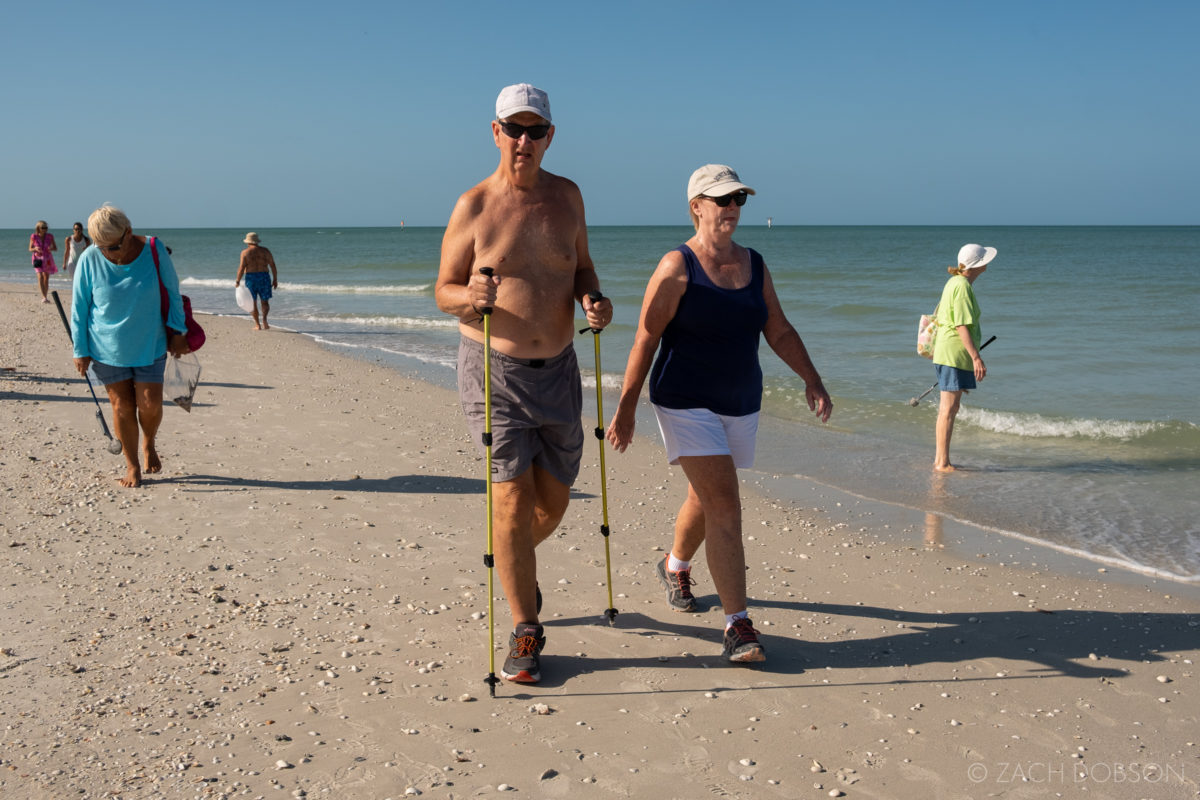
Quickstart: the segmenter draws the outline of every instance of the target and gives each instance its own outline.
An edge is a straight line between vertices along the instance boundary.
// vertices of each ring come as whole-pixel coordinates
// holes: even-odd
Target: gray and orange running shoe
[[[667,602],[673,610],[683,612],[697,612],[697,604],[690,588],[694,583],[690,577],[690,570],[671,571],[667,567],[668,557],[665,557],[656,564],[656,573],[660,582],[666,590]]]
[[[738,663],[761,662],[766,660],[765,649],[758,639],[758,633],[754,628],[749,618],[740,618],[725,631],[723,642],[724,646],[723,655],[728,661]]]
[[[501,672],[501,676],[508,681],[523,683],[536,683],[540,681],[540,654],[545,644],[542,625],[522,623],[510,635],[510,650]]]

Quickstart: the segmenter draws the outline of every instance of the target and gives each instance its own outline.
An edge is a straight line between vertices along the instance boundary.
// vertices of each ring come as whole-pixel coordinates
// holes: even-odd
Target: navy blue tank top
[[[677,409],[702,408],[727,416],[742,416],[760,411],[762,394],[762,374],[758,358],[759,338],[768,318],[764,295],[764,263],[760,254],[750,248],[751,280],[745,288],[725,289],[714,285],[687,244],[676,249],[685,257],[688,283],[675,315],[664,330],[658,354],[651,370],[649,388],[651,402],[663,407]]]

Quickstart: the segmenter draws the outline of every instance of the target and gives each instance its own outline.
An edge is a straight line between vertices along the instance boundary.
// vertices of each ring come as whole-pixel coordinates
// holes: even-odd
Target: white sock
[[[690,561],[686,561],[678,560],[673,554],[669,554],[667,565],[667,569],[673,572],[677,572],[690,569]]]
[[[737,620],[748,618],[748,610],[744,610],[731,615],[726,615],[726,630],[732,626]]]

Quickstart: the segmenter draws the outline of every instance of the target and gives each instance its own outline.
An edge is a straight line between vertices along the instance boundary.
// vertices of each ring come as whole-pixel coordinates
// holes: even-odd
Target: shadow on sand
[[[633,669],[712,670],[710,691],[745,689],[725,683],[745,684],[730,673],[722,679],[720,669],[747,670],[757,675],[755,689],[814,688],[835,685],[897,685],[931,683],[1039,679],[1059,677],[1116,682],[1128,673],[1114,661],[1152,662],[1165,660],[1164,653],[1195,649],[1200,615],[1093,611],[1072,609],[932,614],[866,606],[751,600],[751,610],[770,609],[843,617],[842,625],[886,623],[905,626],[892,635],[822,641],[775,635],[771,628],[759,628],[769,660],[755,665],[729,665],[720,658],[721,636],[719,616],[692,617],[703,624],[691,624],[683,614],[661,620],[638,613],[618,613],[615,627],[630,635],[649,637],[681,637],[694,642],[672,642],[661,655],[646,657],[602,657],[553,653],[556,628],[578,625],[606,625],[600,609],[595,616],[547,619],[546,630],[550,645],[537,695],[568,685],[577,675]],[[958,672],[910,679],[885,677],[763,686],[766,676],[796,676],[806,671],[830,669],[856,670],[977,662],[1005,661],[1005,671],[997,675],[991,662],[980,675]],[[697,686],[689,685],[657,691],[696,692]],[[616,689],[601,694],[641,694],[638,690]],[[518,693],[517,684],[503,684]],[[1033,665],[1024,671],[1019,662]],[[844,635],[854,636],[853,626]],[[703,599],[718,604],[715,597]]]

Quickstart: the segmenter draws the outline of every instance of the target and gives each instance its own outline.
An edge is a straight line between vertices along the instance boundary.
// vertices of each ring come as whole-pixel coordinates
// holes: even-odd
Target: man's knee
[[[566,507],[565,503],[561,505],[549,506],[549,507],[540,504],[535,507],[535,513],[536,523],[539,528],[556,528],[561,522],[565,515]]]
[[[531,516],[536,506],[537,492],[530,473],[526,471],[512,479],[493,483],[493,498],[496,511],[503,516],[515,518]]]

